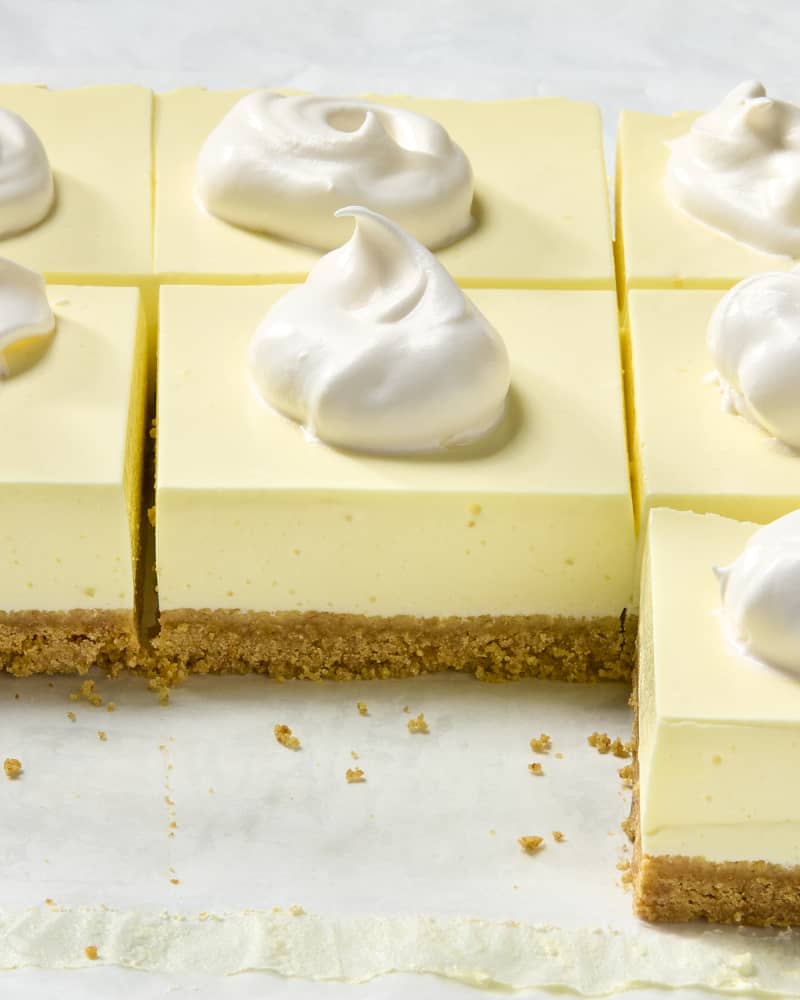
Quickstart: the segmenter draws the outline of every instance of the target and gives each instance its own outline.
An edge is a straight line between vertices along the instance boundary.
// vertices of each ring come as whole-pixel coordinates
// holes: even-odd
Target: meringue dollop
[[[49,213],[54,197],[54,182],[48,158],[42,142],[31,126],[20,116],[6,109],[0,108],[0,238],[27,230],[40,222]]]
[[[47,336],[55,330],[55,318],[47,298],[45,283],[39,274],[6,259],[0,258],[0,380],[11,374],[10,356],[15,347],[35,338]]]
[[[687,134],[670,143],[671,151],[665,178],[665,193],[681,208],[697,219],[752,247],[769,253],[794,257],[800,256],[800,107],[768,97],[763,84],[751,81],[740,84],[725,97],[718,107],[697,119]]]
[[[466,155],[439,123],[424,115],[366,100],[309,96],[287,96],[260,89],[241,99],[206,138],[196,165],[195,195],[209,213],[231,224],[325,250],[340,246],[349,234],[348,223],[334,212],[351,204],[363,205],[394,220],[428,248],[437,249],[463,236],[472,227],[473,174]]]
[[[340,219],[355,218],[355,229],[348,242],[318,260],[304,284],[291,290],[271,308],[255,332],[250,349],[250,368],[257,391],[273,408],[304,426],[312,436],[331,445],[354,450],[382,453],[430,452],[472,442],[492,430],[503,417],[510,381],[509,357],[503,340],[430,252],[395,223],[363,207],[348,207],[337,212]]]
[[[743,416],[789,447],[800,449],[800,274],[796,272],[768,272],[745,279],[725,294],[713,312],[707,331],[708,346],[714,361],[725,408]]]

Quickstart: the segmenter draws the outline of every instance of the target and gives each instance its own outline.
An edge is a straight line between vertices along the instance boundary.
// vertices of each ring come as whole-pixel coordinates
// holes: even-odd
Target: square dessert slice
[[[41,273],[51,282],[98,285],[138,285],[142,291],[150,320],[155,325],[156,292],[152,262],[152,92],[141,87],[116,85],[57,91],[34,85],[0,85],[0,107],[21,117],[34,130],[46,152],[54,178],[55,196],[52,209],[41,222],[15,235],[0,237],[0,254]]]
[[[287,677],[383,677],[456,668],[486,677],[542,676],[578,680],[629,676],[631,620],[624,621],[632,590],[634,536],[626,454],[615,293],[479,289],[468,296],[502,335],[511,358],[511,390],[505,422],[486,438],[440,454],[392,455],[349,452],[308,439],[301,427],[267,407],[249,383],[247,348],[264,314],[288,289],[284,286],[238,287],[165,286],[161,289],[156,533],[161,631],[157,643],[164,672],[178,678],[189,671],[259,671]]]
[[[138,652],[137,592],[145,388],[145,328],[138,289],[50,285],[47,293],[56,318],[56,331],[45,353],[34,364],[0,383],[0,668],[16,674],[84,672],[93,665],[112,670],[129,664]]]
[[[597,288],[615,288],[601,122],[597,107],[588,103],[551,98],[486,102],[370,97],[374,102],[427,115],[441,124],[466,153],[475,174],[474,230],[437,253],[441,261],[462,286]],[[156,206],[155,251],[156,270],[163,281],[186,283],[245,283],[302,280],[320,254],[317,250],[231,225],[206,212],[197,202],[194,192],[197,159],[205,140],[245,92],[215,92],[187,89],[156,96]]]
[[[642,586],[638,656],[638,781],[635,787],[632,823],[635,840],[634,884],[636,913],[648,921],[685,921],[694,919],[762,925],[784,925],[800,923],[800,797],[793,793],[800,764],[800,681],[796,676],[746,658],[726,636],[720,616],[720,586],[712,569],[735,562],[758,526],[714,516],[658,509],[651,513]]]
[[[617,135],[616,182],[616,249],[618,273],[627,288],[727,288],[748,275],[767,270],[788,270],[793,264],[791,258],[758,250],[699,221],[672,202],[665,192],[665,175],[670,152],[668,143],[686,135],[700,115],[696,111],[663,116],[624,110],[620,118]]]
[[[706,340],[709,321],[724,292],[707,290],[634,290],[628,299],[631,364],[629,383],[635,499],[640,525],[646,526],[648,509],[659,506],[713,513],[764,523],[800,506],[800,456],[752,422],[723,408],[719,387],[709,377],[715,365]]]

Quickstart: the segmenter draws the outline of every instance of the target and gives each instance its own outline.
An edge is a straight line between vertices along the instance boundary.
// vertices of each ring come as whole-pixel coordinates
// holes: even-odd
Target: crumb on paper
[[[563,843],[565,840],[565,836],[562,831],[558,830],[554,830],[552,833],[553,840],[557,843]]]
[[[180,884],[180,879],[174,877],[169,880],[172,885],[176,886]]]
[[[106,731],[102,730],[98,730],[97,734],[100,741],[104,741],[103,742],[107,741],[107,735]]]
[[[113,701],[109,701],[111,702],[108,702],[106,708],[107,712],[112,712],[116,711],[116,705]]]
[[[23,769],[21,761],[17,758],[10,757],[4,759],[3,766],[6,776],[10,780],[16,780],[21,774]]]
[[[612,754],[616,757],[622,759],[628,759],[631,755],[632,748],[630,742],[626,742],[618,738],[617,738],[612,741],[610,749]]]
[[[420,713],[417,717],[410,719],[407,724],[409,732],[413,734],[425,734],[429,733],[429,727],[423,713]]]
[[[537,762],[533,762],[528,765],[528,769],[531,774],[538,776],[542,776],[544,773],[543,768],[541,763]]]
[[[618,774],[624,785],[629,788],[632,788],[634,783],[634,770],[633,765],[628,764],[618,769]]]
[[[404,705],[402,710],[404,714],[405,713],[409,713],[410,709],[408,705]]]
[[[611,739],[606,732],[602,733],[595,731],[587,738],[588,745],[593,747],[601,754],[605,754],[609,753],[611,746]]]
[[[544,846],[544,837],[532,835],[518,837],[518,842],[523,851],[528,854],[535,854]]]
[[[354,760],[358,760],[359,759],[359,755],[355,750],[351,750],[350,754],[352,759]]]
[[[348,783],[361,783],[365,782],[365,772],[360,768],[349,768],[346,772],[346,779]]]
[[[169,687],[157,678],[153,678],[148,683],[148,689],[156,693],[159,703],[162,707],[166,707],[169,703],[170,699]]]
[[[77,718],[76,714],[74,711],[71,711],[67,712],[67,717],[71,722],[75,722]]]
[[[556,752],[554,755],[555,758],[560,760],[564,758],[564,754],[561,752]]]
[[[79,688],[69,694],[69,699],[74,702],[83,700],[95,707],[103,706],[104,700],[96,689],[95,681],[91,680],[86,680],[81,683]]]
[[[295,751],[301,749],[301,744],[300,739],[292,734],[292,730],[288,725],[282,724],[277,724],[274,728],[274,735],[277,742],[288,749]]]
[[[88,945],[84,950],[85,955],[88,960],[93,961],[97,961],[99,957],[98,948],[94,945]]]
[[[49,897],[44,900],[45,904],[49,907],[51,907],[55,905],[55,901],[51,898]]]
[[[297,917],[305,915],[306,912],[302,906],[298,904],[293,904],[288,908],[291,915]]]
[[[357,701],[356,706],[358,713],[362,716],[366,716],[369,714],[368,707],[366,703],[362,701]]]
[[[549,752],[552,747],[551,737],[545,733],[541,733],[538,738],[532,738],[530,741],[530,747],[533,753],[544,754]]]

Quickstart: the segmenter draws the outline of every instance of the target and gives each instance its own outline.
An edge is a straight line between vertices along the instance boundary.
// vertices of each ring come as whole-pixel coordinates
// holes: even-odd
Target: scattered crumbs
[[[180,879],[174,877],[169,880],[172,885],[176,886],[180,884]]]
[[[633,872],[631,864],[629,861],[622,861],[617,863],[616,867],[621,873],[621,882],[624,888],[630,887],[633,883]]]
[[[558,830],[554,830],[552,833],[553,840],[557,843],[563,843],[565,840],[565,836],[562,831]]]
[[[108,702],[106,709],[108,712],[112,712],[116,711],[116,704],[113,702]]]
[[[88,945],[84,950],[85,955],[88,960],[93,961],[97,961],[99,957],[98,948],[94,945]]]
[[[16,758],[6,758],[3,763],[3,767],[6,775],[9,780],[14,780],[19,777],[23,770],[21,761]]]
[[[366,716],[369,714],[368,707],[366,703],[362,701],[357,701],[356,706],[358,713],[362,716]]]
[[[528,765],[529,772],[536,776],[540,776],[544,774],[543,768],[541,763],[537,762],[533,762]]]
[[[47,906],[51,907],[55,905],[55,901],[53,899],[48,897],[44,901]]]
[[[538,738],[532,738],[530,741],[530,748],[534,753],[545,754],[549,752],[552,746],[551,738],[548,734],[543,733],[542,732]]]
[[[528,854],[535,854],[543,847],[544,843],[543,837],[539,836],[522,836],[518,838],[518,842],[523,851]]]
[[[67,717],[71,722],[75,722],[77,717],[75,712],[74,711],[70,711],[67,713]]]
[[[289,913],[294,916],[297,917],[305,915],[305,911],[303,907],[298,904],[294,904],[289,907]]]
[[[97,734],[99,739],[104,742],[107,741],[107,735],[106,731],[102,730],[98,730]]]
[[[601,754],[609,754],[611,747],[611,739],[607,733],[602,733],[595,731],[587,739],[588,744],[597,750]]]
[[[348,783],[365,783],[365,772],[360,768],[349,768],[346,772],[346,779]]]
[[[408,705],[405,705],[402,710],[404,714],[405,713],[409,713],[410,710]]]
[[[720,754],[714,754],[711,759],[713,764],[718,765],[722,763],[722,758]]]
[[[164,707],[168,705],[170,700],[169,688],[161,680],[154,678],[148,682],[148,689],[156,693],[160,705]]]
[[[85,680],[77,690],[70,693],[69,699],[74,702],[84,700],[95,707],[100,707],[103,703],[103,699],[97,691],[93,680]]]
[[[354,760],[358,760],[359,756],[357,752],[353,750],[351,750],[351,758]]]
[[[554,755],[555,758],[560,760],[564,758],[564,754],[561,752],[556,752]]]
[[[618,774],[624,785],[629,788],[632,788],[634,783],[634,770],[633,765],[629,764],[618,769]]]
[[[424,713],[420,713],[417,717],[410,719],[407,724],[409,732],[413,734],[425,734],[429,733],[429,727],[427,721],[425,720]]]
[[[628,759],[631,755],[632,747],[630,742],[625,742],[618,738],[617,738],[612,741],[610,749],[612,754],[616,757],[622,759]]]
[[[294,751],[301,749],[300,739],[292,734],[292,729],[287,725],[283,724],[279,724],[274,726],[274,735],[277,742],[283,746]]]
[[[155,527],[156,521],[156,506],[150,506],[147,510],[147,515],[148,521],[151,527]]]

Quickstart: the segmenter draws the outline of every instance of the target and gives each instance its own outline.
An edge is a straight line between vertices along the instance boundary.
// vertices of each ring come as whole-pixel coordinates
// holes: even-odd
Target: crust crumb
[[[70,693],[69,699],[74,702],[84,700],[96,708],[104,704],[104,700],[96,690],[95,680],[87,680],[82,682],[80,686],[77,690]]]
[[[410,733],[415,734],[425,734],[429,733],[429,727],[427,721],[425,720],[424,713],[421,713],[415,718],[408,720],[407,727]]]
[[[365,772],[360,768],[348,768],[345,775],[346,779],[348,783],[365,783]]]
[[[116,704],[113,702],[108,702],[106,709],[108,712],[112,712],[116,711]]]
[[[351,757],[354,761],[359,759],[359,755],[356,751],[352,750],[351,751]]]
[[[6,758],[3,763],[3,766],[6,776],[10,780],[16,780],[21,774],[23,769],[21,761],[16,758]]]
[[[537,762],[533,762],[528,765],[529,772],[536,776],[540,776],[544,774],[543,768],[541,763]]]
[[[565,840],[565,836],[562,831],[554,830],[552,833],[553,840],[558,843],[563,843]]]
[[[619,738],[617,738],[612,741],[610,749],[613,755],[618,758],[623,759],[630,758],[632,748],[630,742],[624,742]]]
[[[77,718],[76,714],[74,711],[70,711],[67,713],[67,717],[71,722],[75,722]]]
[[[518,838],[518,842],[523,851],[528,854],[534,854],[544,847],[544,839],[540,836],[531,835],[527,836],[522,836]]]
[[[402,710],[404,714],[405,713],[409,713],[410,710],[408,705],[405,705]]]
[[[107,735],[106,731],[102,730],[98,730],[97,734],[100,741],[104,741],[103,742],[107,741]]]
[[[180,879],[174,877],[169,880],[172,885],[176,886],[180,884]]]
[[[587,738],[587,743],[601,754],[609,754],[611,747],[611,739],[607,733],[602,733],[595,731]]]
[[[551,750],[552,746],[551,736],[542,732],[538,738],[532,738],[530,741],[530,747],[533,752],[539,754],[546,754]]]
[[[556,752],[554,755],[555,758],[560,760],[564,758],[564,754],[561,752]]]
[[[148,688],[156,693],[160,705],[165,707],[169,704],[170,698],[169,687],[161,680],[157,678],[153,678],[148,683]]]
[[[632,764],[628,764],[618,769],[618,774],[626,788],[632,788],[634,784],[634,768]]]
[[[356,706],[358,713],[362,716],[366,716],[369,714],[368,707],[366,703],[362,701],[357,701]]]
[[[295,751],[301,749],[301,743],[299,738],[293,735],[290,726],[283,724],[279,724],[274,726],[274,735],[277,742],[288,749]]]
[[[93,945],[88,945],[84,950],[85,955],[88,960],[93,961],[98,961],[99,955],[97,947]]]

